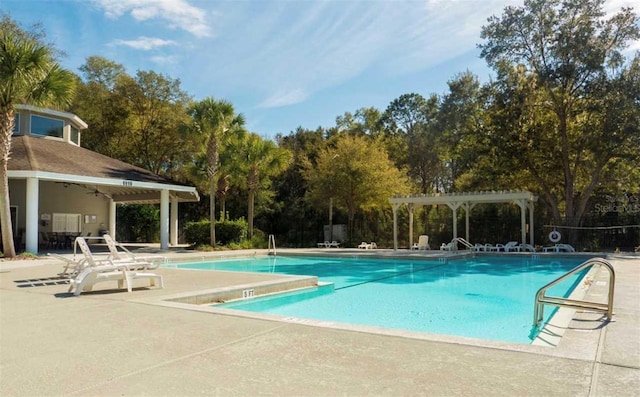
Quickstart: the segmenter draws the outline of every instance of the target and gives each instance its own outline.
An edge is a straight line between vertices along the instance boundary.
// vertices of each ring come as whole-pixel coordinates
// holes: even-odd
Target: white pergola
[[[534,235],[533,230],[534,219],[533,215],[534,209],[534,202],[538,199],[533,193],[526,191],[484,191],[480,192],[422,195],[402,196],[394,196],[389,201],[393,208],[393,220],[394,250],[398,250],[398,235],[397,212],[401,205],[407,205],[409,213],[409,236],[410,246],[413,241],[413,216],[415,208],[419,206],[445,204],[453,211],[453,239],[458,238],[457,229],[457,212],[460,207],[465,211],[466,240],[469,241],[469,220],[470,212],[477,204],[490,203],[513,203],[519,206],[521,210],[521,242],[526,244],[526,213],[529,209],[529,232],[530,244],[534,245]]]

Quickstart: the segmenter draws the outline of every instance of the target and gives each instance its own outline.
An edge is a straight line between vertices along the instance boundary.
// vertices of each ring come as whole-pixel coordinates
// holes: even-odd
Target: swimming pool
[[[503,255],[489,257],[485,256],[445,261],[433,260],[318,257],[267,257],[198,263],[180,264],[180,268],[277,273],[301,275],[316,275],[320,281],[332,283],[331,287],[225,303],[222,307],[240,310],[275,314],[285,316],[432,333],[520,343],[531,343],[531,333],[534,295],[539,288],[583,262],[585,258],[545,258]],[[586,271],[550,289],[550,294],[567,297]],[[547,310],[545,321],[553,314],[553,310]]]

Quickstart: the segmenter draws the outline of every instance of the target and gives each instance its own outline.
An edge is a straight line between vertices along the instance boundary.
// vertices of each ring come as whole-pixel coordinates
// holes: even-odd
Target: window
[[[77,144],[75,145],[79,145],[79,130],[76,128],[72,126],[71,127],[71,134],[70,138],[71,142]]]
[[[53,213],[52,216],[52,232],[57,233],[81,233],[81,214]]]
[[[63,137],[63,131],[64,123],[62,120],[58,120],[40,116],[32,115],[31,118],[31,134],[45,136],[49,136],[61,138]]]
[[[18,113],[16,113],[14,119],[14,125],[13,127],[12,134],[19,134],[20,130],[19,124],[20,122],[20,114]]]

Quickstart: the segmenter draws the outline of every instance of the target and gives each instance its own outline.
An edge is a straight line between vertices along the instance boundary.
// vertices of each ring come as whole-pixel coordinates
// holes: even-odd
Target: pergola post
[[[457,209],[463,204],[459,202],[450,202],[445,204],[451,208],[453,212],[453,217],[452,221],[453,225],[453,236],[452,241],[456,239],[458,237],[457,234]]]
[[[534,202],[532,201],[527,201],[527,206],[529,210],[529,219],[530,217],[529,226],[529,232],[530,244],[535,247],[534,238]]]
[[[519,207],[520,207],[521,215],[521,242],[522,244],[526,244],[526,203],[523,201],[525,200],[521,200],[517,202]]]
[[[415,205],[413,204],[408,204],[407,207],[408,207],[409,215],[409,247],[411,247],[413,243],[413,239],[414,229],[413,231],[414,226],[413,221],[414,213],[414,209]]]
[[[465,239],[466,241],[470,241],[470,231],[469,233],[470,226],[469,228],[470,220],[470,212],[473,206],[469,203],[465,202],[462,206],[465,212]]]
[[[398,232],[397,213],[398,209],[400,205],[400,204],[395,203],[392,205],[393,219],[393,234],[394,246],[394,250],[398,250]]]

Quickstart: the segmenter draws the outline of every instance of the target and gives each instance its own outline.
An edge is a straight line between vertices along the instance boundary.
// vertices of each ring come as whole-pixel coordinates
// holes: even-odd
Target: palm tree
[[[210,242],[212,247],[216,247],[215,226],[216,217],[215,214],[215,198],[218,187],[218,174],[220,167],[220,147],[228,136],[230,131],[236,132],[243,129],[244,121],[244,116],[241,114],[236,115],[233,106],[230,102],[223,100],[218,100],[210,97],[202,100],[192,105],[191,114],[196,128],[201,134],[206,144],[207,174],[209,181],[210,209]]]
[[[290,162],[292,157],[291,153],[287,150],[277,147],[273,141],[263,139],[258,135],[253,133],[247,135],[241,146],[242,159],[244,160],[243,169],[246,176],[246,184],[248,192],[248,229],[249,238],[253,237],[253,225],[255,193],[260,189],[261,183],[261,177],[268,177],[277,175],[286,169]]]
[[[15,104],[26,103],[38,106],[66,106],[72,100],[75,89],[75,79],[72,73],[60,67],[56,59],[56,50],[42,42],[45,34],[39,30],[25,31],[6,15],[0,21],[0,218],[3,247],[5,257],[15,257],[10,207],[7,168],[11,147],[11,139],[14,126]]]

